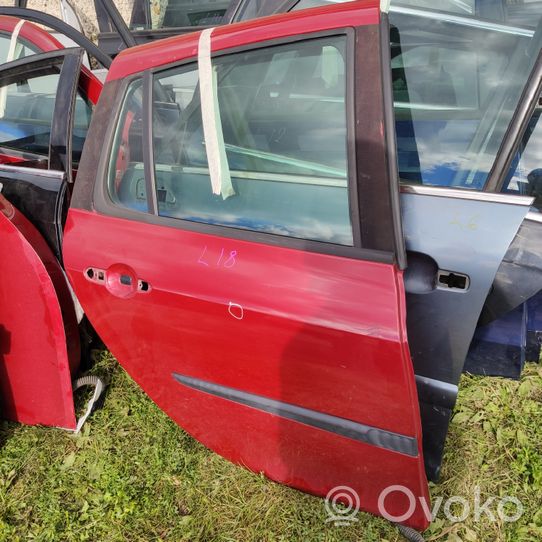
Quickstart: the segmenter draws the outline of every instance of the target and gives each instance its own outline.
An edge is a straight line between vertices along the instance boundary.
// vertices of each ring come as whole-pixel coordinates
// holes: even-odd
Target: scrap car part
[[[38,231],[5,197],[0,194],[0,296],[2,300],[0,307],[0,409],[3,418],[31,425],[38,424],[75,429],[76,423],[73,399],[72,378],[77,372],[80,355],[77,322],[70,293],[65,276],[56,259]]]

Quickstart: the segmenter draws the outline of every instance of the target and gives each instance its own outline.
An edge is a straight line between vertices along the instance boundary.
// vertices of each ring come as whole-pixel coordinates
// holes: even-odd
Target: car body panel
[[[530,198],[467,192],[459,190],[404,186],[401,196],[402,214],[407,250],[431,255],[439,269],[467,276],[468,282],[466,289],[450,288],[445,284],[439,284],[430,292],[419,294],[407,293],[407,319],[409,343],[416,375],[443,383],[451,392],[444,398],[429,392],[419,394],[424,432],[424,452],[428,475],[432,479],[438,479],[448,421],[451,415],[463,366],[483,307],[502,260],[529,210]]]
[[[421,447],[421,432],[416,386],[405,333],[405,303],[402,273],[391,255],[353,245],[347,257],[328,242],[311,250],[303,240],[288,244],[279,235],[243,234],[240,230],[152,216],[136,211],[125,217],[111,202],[103,210],[96,197],[103,189],[108,156],[93,143],[83,161],[84,177],[76,186],[65,231],[63,254],[68,275],[88,318],[121,364],[160,407],[196,438],[225,457],[279,481],[322,496],[337,485],[349,485],[360,494],[361,508],[379,514],[378,497],[386,487],[401,482],[417,497],[415,511],[405,522],[422,529],[429,523],[421,503],[429,500]],[[212,51],[248,49],[265,41],[285,43],[347,27],[372,25],[371,43],[366,46],[377,55],[379,13],[376,1],[320,10],[308,17],[302,13],[215,29],[212,40]],[[140,71],[195,58],[199,36],[193,34],[123,51],[114,61],[102,97],[119,99],[119,81]],[[404,494],[394,493],[385,504],[399,516],[411,505]],[[85,163],[101,150],[99,170],[88,170]],[[95,139],[104,128],[96,116],[91,127]],[[375,125],[383,146],[384,126]],[[381,219],[388,226],[393,220],[391,214]],[[388,179],[385,161],[381,179]]]
[[[2,329],[2,355],[0,361],[2,414],[5,418],[29,424],[49,425],[71,429],[76,427],[72,380],[76,376],[81,356],[78,324],[74,299],[60,263],[61,258],[62,218],[68,188],[66,180],[72,177],[71,153],[72,116],[79,80],[85,89],[80,91],[97,99],[101,86],[90,72],[79,78],[81,49],[64,51],[42,35],[40,30],[34,32],[31,23],[22,24],[25,33],[49,51],[8,62],[0,67],[0,81],[13,83],[25,78],[40,77],[47,73],[60,72],[57,93],[51,96],[54,109],[50,129],[48,152],[42,155],[4,147],[0,175],[2,213],[2,261],[0,295],[3,299],[0,318]],[[32,125],[17,124],[17,117],[1,121],[9,128],[10,124],[24,129],[23,138],[31,134]],[[2,17],[4,28],[13,22]],[[61,171],[46,169],[57,166]],[[31,94],[22,93],[24,99]]]
[[[434,197],[427,206],[428,195],[421,195],[413,188],[413,194],[402,194],[403,210],[408,250],[429,256],[441,270],[460,273],[465,260],[477,253],[484,254],[494,244],[494,250],[487,262],[470,259],[466,277],[474,276],[474,282],[466,292],[437,289],[427,294],[412,294],[407,291],[409,333],[414,337],[415,367],[420,392],[424,398],[420,405],[426,436],[426,456],[427,472],[431,479],[438,478],[444,442],[450,416],[455,400],[459,378],[484,302],[501,261],[528,210],[528,202],[519,198],[510,199],[511,208],[503,204],[506,198],[477,198],[476,191],[472,197],[444,189],[432,193]],[[168,59],[179,62],[190,53],[190,35],[124,51],[110,70],[110,81],[132,76],[138,70],[160,68]],[[284,15],[266,19],[267,25],[263,29],[257,20],[234,25],[245,41],[256,43],[273,35],[273,24],[280,24],[280,35],[288,35],[290,22],[296,21]],[[310,30],[321,28],[317,24],[334,24],[333,17],[340,21],[341,14],[351,10],[364,11],[362,4],[346,3],[330,12],[327,8],[316,8],[310,11],[311,18],[299,19],[297,32],[305,32],[304,21],[311,21]],[[464,217],[473,208],[484,210],[484,216],[500,216],[502,209],[503,220],[498,219],[500,240],[493,244],[494,232],[485,228],[483,237],[472,217],[479,217],[478,211]],[[213,51],[236,46],[227,40],[234,34],[227,26],[213,30]],[[430,173],[442,183],[451,181],[441,170],[437,170]],[[436,320],[443,326],[438,334],[428,332]],[[441,219],[454,209],[456,214],[445,223]],[[449,314],[454,314],[453,324],[448,326]],[[443,400],[439,390],[442,385],[446,390]],[[401,122],[395,127],[401,136]],[[442,206],[449,207],[443,216]],[[434,363],[435,356],[442,361]],[[448,328],[451,336],[445,336]],[[434,131],[434,124],[428,123]],[[352,22],[357,16],[352,14]],[[516,210],[508,213],[516,205]]]
[[[420,449],[415,457],[379,448],[242,405],[180,384],[174,374],[248,393],[416,439],[420,437],[416,392],[404,331],[404,307],[401,275],[390,265],[309,253],[103,216],[71,208],[65,233],[64,256],[71,281],[88,317],[118,360],[154,401],[193,436],[223,456],[292,486],[323,496],[334,486],[346,483],[361,493],[362,508],[377,513],[378,493],[398,480],[420,497],[428,497]],[[114,282],[119,272],[149,283],[149,291],[124,295],[106,284],[89,280],[84,271],[90,266],[105,270],[106,281]],[[420,508],[411,520],[419,528],[426,524]],[[401,502],[389,506],[399,515],[405,511]]]
[[[420,344],[419,350],[424,352],[424,359],[418,358],[416,365],[416,373],[424,376],[457,383],[462,371],[462,366],[479,316],[501,262],[515,235],[529,210],[530,198],[500,196],[501,201],[484,200],[483,194],[477,199],[463,199],[460,191],[450,190],[456,193],[445,197],[437,191],[411,187],[404,188],[412,190],[401,195],[403,223],[408,250],[429,254],[437,261],[439,269],[452,271],[469,276],[469,284],[467,289],[450,288],[442,283],[430,294],[423,294],[409,302],[409,311],[417,311],[413,320],[424,319],[418,330],[409,329],[410,345],[414,356],[420,356],[416,343]],[[444,365],[435,365],[435,358],[443,357],[451,362]],[[432,327],[436,329],[429,335],[426,330]],[[494,236],[498,228],[501,235]]]
[[[0,265],[0,294],[2,301],[0,308],[1,347],[0,370],[0,400],[2,417],[27,424],[49,425],[71,429],[76,427],[71,381],[77,370],[80,356],[77,323],[70,293],[64,275],[53,254],[37,230],[0,194],[0,233],[2,237]]]

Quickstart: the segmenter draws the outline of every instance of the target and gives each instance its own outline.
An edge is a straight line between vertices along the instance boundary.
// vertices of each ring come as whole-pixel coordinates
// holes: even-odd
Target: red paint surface
[[[82,210],[70,209],[64,240],[65,268],[90,321],[119,361],[148,394],[170,416],[196,438],[225,457],[283,483],[322,496],[335,486],[348,485],[359,493],[362,509],[378,514],[378,497],[385,488],[399,484],[409,488],[415,497],[429,501],[421,448],[421,426],[413,371],[406,337],[403,280],[396,266],[295,250],[109,217]],[[191,389],[172,379],[173,372],[417,438],[418,457],[412,457],[376,447]],[[212,49],[216,51],[283,37],[379,22],[377,1],[352,3],[218,28],[213,32]],[[195,59],[199,34],[191,34],[127,50],[117,57],[108,75],[111,80],[185,59]],[[151,289],[143,294],[113,283],[123,274],[149,283]],[[405,496],[395,492],[386,502],[386,511],[401,516],[410,506]],[[423,529],[429,524],[418,499],[415,511],[406,523]],[[102,283],[87,278],[84,271],[90,267],[112,272]]]
[[[0,410],[2,417],[28,424],[40,424],[75,429],[75,419],[71,380],[79,362],[79,340],[73,305],[63,274],[48,246],[32,224],[0,194],[0,301]]]
[[[44,29],[26,20],[20,29],[19,36],[34,45],[43,52],[51,51],[63,48],[63,46],[57,39]],[[0,15],[0,32],[10,34],[12,34],[20,19],[15,17]]]
[[[79,335],[73,301],[61,268],[45,241],[33,225],[0,195],[0,235],[2,239],[0,261],[0,395],[1,417],[28,424],[41,424],[74,429],[76,424],[71,381],[76,374],[80,359]],[[63,45],[42,28],[26,21],[20,30],[20,37],[44,52],[62,49]],[[97,103],[103,84],[84,66],[81,71],[80,88],[93,104]],[[0,32],[11,34],[20,19],[0,15]],[[17,163],[23,159],[3,154],[0,158],[1,163]]]
[[[321,496],[336,485],[348,485],[360,493],[362,509],[377,513],[377,496],[387,486],[401,483],[416,495],[429,499],[421,452],[416,458],[384,450],[183,387],[171,377],[176,372],[417,438],[421,443],[421,429],[412,367],[406,340],[404,295],[401,274],[394,266],[275,247],[97,215],[71,208],[65,233],[64,250],[66,267],[70,280],[91,322],[118,360],[156,403],[198,440],[232,461],[266,473],[270,478]],[[89,267],[105,269],[120,263],[152,286],[150,291],[127,298],[115,295],[109,287],[87,280],[83,271]],[[409,507],[405,497],[394,503],[390,496],[388,512],[401,514]],[[420,529],[428,524],[419,506],[410,523]]]
[[[25,158],[20,157],[16,156],[13,156],[3,153],[0,152],[0,163],[5,164],[17,164],[25,161]]]
[[[268,40],[309,33],[379,23],[379,2],[372,0],[365,0],[334,5],[331,11],[328,6],[311,10],[311,15],[307,16],[306,10],[273,16],[215,28],[212,35],[211,49],[213,52]],[[181,36],[155,41],[151,43],[123,50],[115,59],[108,73],[107,80],[115,80],[148,69],[197,56],[197,49],[199,33],[191,33]]]
[[[64,46],[53,36],[48,32],[40,27],[26,20],[20,29],[19,36],[32,44],[42,52],[48,52],[64,48]],[[93,104],[97,104],[101,91],[103,85],[92,73],[89,69],[83,66],[81,72],[81,78],[80,82],[81,88]],[[20,19],[8,16],[0,16],[0,32],[11,34]]]

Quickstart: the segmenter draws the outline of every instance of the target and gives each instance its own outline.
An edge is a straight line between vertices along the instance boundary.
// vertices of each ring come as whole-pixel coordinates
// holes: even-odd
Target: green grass
[[[361,513],[358,522],[348,527],[335,527],[327,522],[322,500],[279,485],[231,464],[206,449],[187,435],[153,404],[109,355],[103,354],[93,371],[111,381],[104,407],[93,414],[81,435],[76,437],[58,429],[30,427],[4,422],[0,426],[0,540],[89,541],[359,541],[402,540],[395,528],[383,520]],[[542,541],[542,366],[529,365],[520,382],[464,376],[457,409],[450,429],[441,483],[431,487],[432,498],[460,495],[473,503],[475,487],[479,485],[483,501],[488,495],[513,495],[520,499],[526,511],[516,523],[476,521],[470,516],[465,522],[453,524],[440,515],[425,535],[428,540],[452,541]]]

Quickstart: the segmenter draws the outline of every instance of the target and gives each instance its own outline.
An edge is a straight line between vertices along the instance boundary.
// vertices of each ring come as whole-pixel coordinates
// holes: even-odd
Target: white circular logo
[[[325,502],[325,506],[328,517],[327,521],[333,521],[340,525],[345,525],[351,522],[357,521],[356,516],[360,507],[360,500],[359,496],[355,490],[347,486],[336,486],[330,490],[326,496]]]

